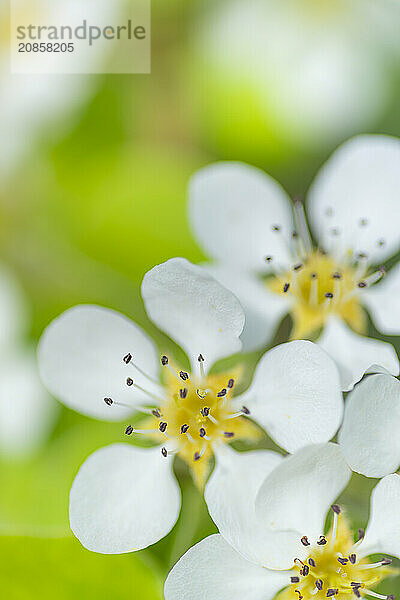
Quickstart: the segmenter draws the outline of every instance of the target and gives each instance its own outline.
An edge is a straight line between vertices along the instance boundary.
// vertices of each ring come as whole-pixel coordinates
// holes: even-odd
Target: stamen
[[[327,591],[326,597],[330,597],[335,596],[339,592],[338,588],[329,588]]]
[[[379,281],[386,273],[386,271],[385,267],[381,266],[378,271],[375,272],[358,284],[359,287],[368,287]],[[361,284],[366,284],[364,285],[359,285]]]
[[[179,375],[182,380],[185,381],[189,379],[189,374],[187,372],[181,371],[180,371]]]
[[[224,388],[219,392],[217,393],[217,397],[219,398],[223,397],[227,394],[227,390],[228,389]]]
[[[218,425],[219,423],[213,416],[212,414],[211,416],[210,412],[207,416],[215,425]]]
[[[189,429],[189,425],[187,424],[183,424],[181,427],[181,434],[185,434],[187,433]]]
[[[169,363],[169,360],[167,356],[165,355],[164,354],[161,358],[161,363],[163,366],[167,366],[170,372],[180,381],[179,375],[178,375]]]
[[[161,433],[165,433],[165,432],[167,428],[167,423],[165,422],[160,422],[159,426],[159,430]]]
[[[199,433],[200,437],[202,437],[202,438],[206,436],[206,430],[204,428],[200,428]]]
[[[289,284],[288,282],[284,284],[283,289],[283,293],[287,293],[290,287],[290,282]]]
[[[359,591],[366,595],[373,596],[371,597],[377,598],[381,600],[387,600],[388,596],[380,594],[377,593],[371,590],[369,590],[365,588],[359,588]]]
[[[310,546],[310,542],[308,540],[307,536],[303,536],[301,539],[301,543],[305,546]]]
[[[388,558],[385,558],[380,561],[374,563],[362,565],[358,566],[360,570],[366,570],[375,568],[388,565],[392,563],[392,560]]]
[[[291,583],[298,583],[300,582],[300,578],[296,576],[292,576],[290,579]]]
[[[308,565],[304,565],[302,571],[301,570],[301,575],[305,576],[304,577],[308,576],[310,570]]]
[[[203,407],[200,411],[201,415],[204,417],[205,417],[209,416],[210,410],[210,408],[208,407]]]
[[[309,558],[308,561],[309,565],[314,568],[315,568],[316,565],[314,560],[311,558]]]
[[[306,255],[312,253],[312,241],[305,214],[303,202],[299,199],[295,199],[294,204],[295,220],[298,232],[299,232],[300,238],[304,246],[304,250]]]
[[[206,398],[207,394],[207,391],[205,390],[200,390],[200,388],[197,388],[196,391],[197,396],[202,399]]]
[[[166,458],[168,454],[167,450],[164,446],[161,450],[162,456]]]
[[[230,378],[232,379],[229,379],[227,386],[230,390],[231,389],[234,387],[234,379]]]
[[[233,438],[235,434],[233,433],[235,432],[226,432],[225,430],[224,435],[227,438]]]
[[[147,373],[141,368],[133,361],[133,357],[131,353],[129,353],[123,357],[123,361],[126,365],[130,364],[147,379],[152,382],[159,386],[159,382],[154,378]]]
[[[104,398],[104,402],[109,406],[110,406],[115,402],[110,398]]]
[[[129,436],[133,433],[134,430],[132,426],[130,425],[128,425],[125,431],[125,434]]]
[[[343,565],[343,566],[347,564],[349,559],[347,558],[338,557],[337,559],[340,564]]]
[[[158,396],[147,390],[134,381],[133,380],[132,378],[128,377],[126,381],[126,383],[129,387],[133,387],[132,386],[136,389],[140,390],[140,391],[153,399],[157,401],[157,403],[164,403],[164,399],[163,398]]]
[[[317,273],[312,273],[311,276],[311,281],[309,297],[309,301],[313,306],[317,306],[318,304],[318,278]]]
[[[354,565],[356,562],[356,555],[357,554],[353,553],[351,554],[350,554],[348,558],[349,558],[350,563]]]
[[[189,441],[189,442],[193,444],[194,443],[195,443],[194,439],[188,431],[186,433],[187,438]]]
[[[198,358],[200,373],[201,378],[203,379],[205,378],[204,365],[204,358],[201,353],[198,357]]]
[[[296,589],[295,591],[299,596],[298,600],[303,600],[303,596],[302,596],[300,591]]]
[[[185,399],[187,396],[188,392],[187,388],[183,388],[185,389],[180,389],[179,391],[180,397],[181,399]]]
[[[330,540],[330,546],[333,547],[335,543],[336,539],[338,524],[338,515],[339,515],[341,511],[340,507],[336,504],[333,504],[331,507],[334,514],[333,513],[333,517],[332,534]]]
[[[318,541],[317,540],[317,545],[323,545],[327,544],[327,541],[324,535],[321,535]]]
[[[323,581],[321,579],[317,579],[315,582],[315,584],[318,590],[321,591],[323,588]]]

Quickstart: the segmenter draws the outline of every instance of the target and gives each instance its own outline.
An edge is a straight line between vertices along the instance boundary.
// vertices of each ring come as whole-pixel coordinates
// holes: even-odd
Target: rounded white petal
[[[381,553],[389,554],[400,558],[400,477],[397,473],[385,477],[379,482],[372,492],[370,517],[364,540],[357,551],[360,556],[366,556],[370,554]]]
[[[28,322],[29,312],[22,289],[12,273],[4,266],[0,264],[0,348],[8,351],[10,343],[15,344],[16,338],[25,332]]]
[[[246,405],[250,408],[252,417],[265,428],[271,437],[282,447],[291,452],[311,443],[327,442],[334,436],[342,420],[343,404],[338,371],[333,361],[318,345],[308,341],[299,340],[280,345],[267,352],[258,363],[251,388],[243,397]]]
[[[218,264],[202,265],[208,272],[224,286],[233,292],[240,302],[245,313],[245,325],[241,337],[244,352],[249,352],[266,346],[275,333],[281,319],[289,309],[290,303],[280,295],[272,293],[258,276],[248,272],[235,270],[233,266]]]
[[[163,458],[159,448],[139,448],[126,444],[114,444],[96,451],[84,462],[73,483],[70,494],[70,523],[72,531],[86,549],[105,554],[126,553],[142,549],[160,540],[171,530],[179,515],[181,501],[180,490],[172,471],[172,458]]]
[[[290,264],[290,258],[286,244],[293,229],[293,217],[290,199],[281,186],[272,178],[258,169],[242,163],[230,162],[221,162],[203,168],[192,177],[190,185],[190,216],[193,228],[206,253],[222,262],[232,265],[242,270],[265,271],[267,268],[264,257],[271,255],[278,264]],[[280,226],[281,232],[272,231],[273,226]]]
[[[338,149],[323,167],[312,185],[309,195],[309,211],[311,222],[327,250],[339,243],[342,250],[354,249],[356,253],[363,252],[368,254],[372,262],[379,262],[396,252],[400,245],[399,229],[400,223],[398,204],[400,193],[400,140],[393,137],[377,135],[362,135],[349,140]],[[330,233],[334,227],[339,230],[339,237],[333,237]],[[326,216],[329,210],[333,211],[332,216]],[[365,226],[360,224],[364,220]]]
[[[357,385],[353,391],[349,394],[346,400],[344,421],[339,436],[339,442],[348,463],[353,470],[369,477],[382,477],[397,470],[400,463],[400,382],[395,378],[389,375],[380,374],[370,376]]]
[[[26,351],[19,351],[3,356],[0,365],[0,408],[1,412],[0,427],[0,454],[22,457],[28,456],[44,441],[55,421],[58,411],[58,405],[48,394],[40,381],[34,352]]]
[[[38,347],[38,358],[41,378],[50,392],[69,407],[82,413],[99,419],[120,420],[130,413],[138,403],[155,403],[152,399],[140,391],[126,385],[126,377],[131,377],[140,385],[154,392],[158,388],[132,366],[124,363],[123,358],[127,353],[132,353],[135,363],[152,377],[157,378],[159,361],[156,349],[152,341],[134,322],[113,310],[91,305],[81,305],[69,309],[51,323],[43,334]],[[107,406],[104,401],[106,397],[131,405],[132,409],[116,406]]]
[[[186,552],[173,568],[166,581],[164,591],[165,600],[203,600],[207,599],[224,600],[271,600],[279,590],[290,583],[290,577],[287,572],[275,572],[253,564],[247,561],[226,543],[221,535],[213,535],[204,539]]]
[[[224,445],[216,450],[216,466],[205,489],[205,498],[210,514],[218,529],[227,542],[247,559],[255,563],[264,564],[265,559],[271,551],[271,546],[264,534],[263,528],[255,514],[255,499],[258,491],[267,475],[282,461],[282,457],[275,452],[262,450],[240,453]]]
[[[382,367],[395,376],[399,373],[399,362],[395,351],[391,344],[378,340],[362,336],[352,331],[344,322],[339,319],[332,317],[327,322],[318,343],[334,360],[338,368],[341,381],[341,386],[344,391],[351,390],[367,371],[369,371],[374,367],[378,369]]]
[[[242,345],[239,337],[242,332],[245,319],[242,307],[236,297],[212,277],[202,267],[192,264],[183,258],[175,258],[155,267],[145,275],[142,285],[142,294],[148,314],[153,321],[186,351],[192,362],[193,366],[197,365],[197,357],[202,353],[208,369],[217,360],[240,351]]]
[[[256,500],[256,513],[261,523],[274,531],[286,529],[292,529],[302,533],[297,539],[299,552],[304,552],[300,539],[302,535],[308,536],[310,540],[316,541],[323,532],[325,516],[330,506],[345,487],[350,479],[351,471],[347,465],[340,448],[337,444],[329,443],[309,446],[288,457],[266,478],[259,491]],[[299,555],[294,554],[291,560]]]
[[[363,293],[362,299],[370,312],[376,327],[382,332],[389,335],[400,335],[400,303],[398,299],[400,298],[400,264],[397,264],[390,270],[385,278],[377,284],[366,290]]]

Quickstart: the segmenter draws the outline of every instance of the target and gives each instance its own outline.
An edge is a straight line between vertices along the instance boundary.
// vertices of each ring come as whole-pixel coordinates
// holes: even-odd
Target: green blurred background
[[[306,0],[260,2],[283,58],[280,64],[257,37],[257,45],[248,52],[256,5],[253,1],[152,0],[152,75],[69,76],[72,106],[50,106],[48,119],[29,97],[12,111],[10,96],[2,92],[12,85],[6,59],[2,64],[0,96],[15,123],[0,137],[0,229],[1,259],[19,278],[33,311],[29,340],[35,343],[46,325],[63,310],[77,303],[93,302],[125,312],[156,337],[162,351],[170,349],[171,342],[151,325],[145,314],[139,291],[144,273],[154,265],[174,256],[184,256],[195,263],[204,259],[190,231],[186,210],[187,181],[195,170],[214,160],[239,159],[257,164],[279,180],[293,196],[304,196],[315,172],[339,143],[357,132],[376,132],[400,135],[399,3],[393,2]],[[154,599],[162,597],[162,582],[171,565],[194,543],[215,530],[201,497],[181,463],[176,466],[183,493],[182,515],[172,532],[156,546],[133,555],[107,557],[89,553],[71,536],[68,526],[68,492],[75,474],[88,453],[103,445],[124,439],[124,424],[109,424],[87,419],[63,407],[43,444],[27,458],[0,457],[0,578],[3,597],[12,600],[41,598]],[[376,482],[355,476],[343,500],[357,527],[365,525],[368,515],[368,492]],[[314,78],[309,76],[310,61],[323,61],[329,54],[330,60]],[[334,63],[336,80],[326,83],[335,47],[344,55]],[[19,150],[9,157],[13,126],[22,139]],[[232,9],[241,14],[240,36],[231,24]],[[286,339],[289,324],[284,322],[274,342]],[[353,60],[355,70],[342,79],[340,71]],[[400,581],[384,584],[390,594],[400,590]],[[295,86],[307,74],[308,95]],[[256,355],[245,357],[250,376]],[[6,31],[7,11],[3,11],[0,32]],[[274,447],[267,438],[259,446]],[[288,12],[277,15],[279,4]],[[304,57],[298,51],[307,43]],[[0,49],[7,56],[6,42]],[[322,110],[317,116],[314,103]],[[335,94],[341,97],[335,107]]]

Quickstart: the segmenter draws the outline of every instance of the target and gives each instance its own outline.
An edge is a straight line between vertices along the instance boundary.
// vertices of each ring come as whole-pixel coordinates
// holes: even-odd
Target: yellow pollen
[[[357,551],[354,547],[353,534],[342,512],[338,517],[338,526],[335,540],[332,544],[332,528],[326,538],[326,543],[322,545],[310,545],[310,555],[304,560],[295,559],[293,577],[299,579],[279,593],[276,600],[320,600],[327,598],[334,600],[354,600],[358,597],[362,597],[386,577],[396,574],[396,569],[384,565],[366,568],[369,563],[367,559],[358,560]]]
[[[291,271],[280,275],[275,275],[266,282],[271,291],[286,296],[292,303],[291,314],[293,321],[292,339],[306,338],[315,335],[323,326],[327,318],[333,314],[338,316],[344,320],[358,333],[366,333],[366,317],[359,300],[360,282],[365,275],[362,268],[349,261],[344,261],[340,263],[332,256],[313,251],[303,263],[299,262]]]
[[[197,485],[202,488],[207,478],[213,453],[213,445],[219,443],[229,443],[236,440],[255,441],[262,436],[261,430],[237,408],[232,406],[232,397],[240,376],[240,370],[226,374],[195,376],[189,373],[186,380],[178,375],[187,373],[173,368],[164,370],[165,380],[165,402],[159,406],[160,418],[154,416],[146,419],[145,429],[159,430],[160,423],[167,423],[164,435],[156,433],[157,441],[168,442],[168,446],[174,449],[175,453],[188,464]]]

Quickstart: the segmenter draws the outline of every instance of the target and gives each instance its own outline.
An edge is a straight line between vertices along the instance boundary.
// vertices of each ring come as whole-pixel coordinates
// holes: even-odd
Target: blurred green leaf
[[[83,598],[87,600],[157,600],[161,598],[162,581],[145,552],[128,555],[111,556],[92,553],[86,550],[74,539],[37,539],[31,538],[0,538],[0,574],[2,597],[8,600],[45,600],[49,599],[68,600],[75,598]]]

